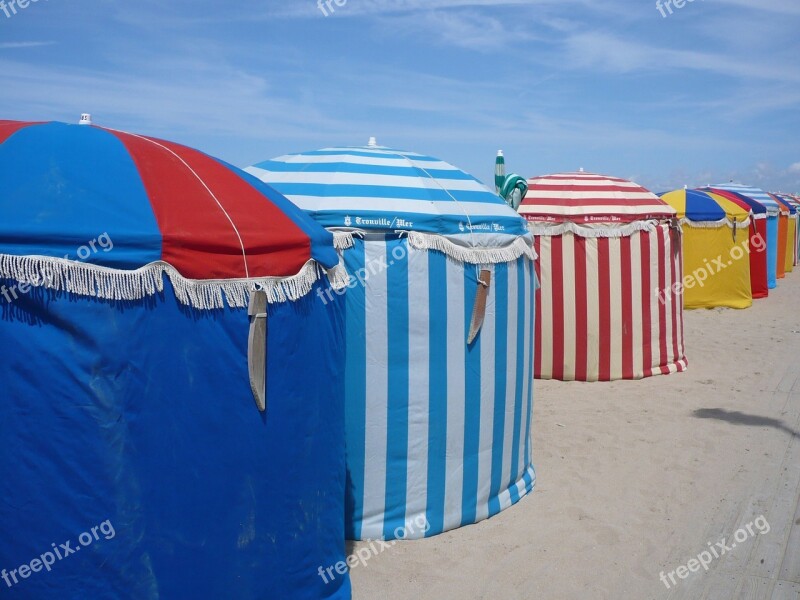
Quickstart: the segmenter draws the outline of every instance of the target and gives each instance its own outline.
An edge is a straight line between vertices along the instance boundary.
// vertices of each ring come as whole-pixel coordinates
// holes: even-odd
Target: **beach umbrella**
[[[345,571],[324,582],[317,570],[343,561],[345,477],[342,335],[343,305],[320,302],[317,292],[347,283],[331,236],[279,193],[237,168],[192,148],[156,138],[94,126],[87,114],[79,124],[0,121],[0,425],[0,531],[0,565],[28,565],[34,556],[48,571],[10,582],[22,598],[350,598],[350,583]]]
[[[529,180],[529,189],[518,211],[528,219],[539,260],[541,289],[537,293],[536,348],[535,374],[537,378],[586,381],[633,379],[682,371],[686,368],[683,337],[681,233],[675,218],[676,211],[651,192],[631,181],[581,171],[540,176]]]
[[[247,170],[289,197],[317,221],[335,232],[347,267],[354,280],[345,297],[348,481],[347,536],[356,539],[423,537],[481,521],[513,505],[533,489],[535,480],[530,443],[535,272],[532,241],[524,220],[499,197],[471,175],[436,157],[374,145],[339,147],[287,155],[256,164]]]
[[[675,209],[683,227],[684,287],[684,307],[689,308],[708,308],[722,306],[737,308],[746,308],[752,305],[752,298],[748,252],[750,221],[750,210],[716,194],[688,189],[681,189],[658,195]]]

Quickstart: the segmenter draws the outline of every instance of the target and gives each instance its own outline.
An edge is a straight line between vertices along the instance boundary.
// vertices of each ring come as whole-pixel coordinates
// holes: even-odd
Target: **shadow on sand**
[[[752,426],[760,426],[771,427],[785,432],[794,437],[800,437],[800,433],[790,427],[782,420],[761,416],[748,414],[737,411],[728,411],[724,409],[716,408],[705,408],[694,410],[693,415],[697,418],[710,419],[714,419],[727,422],[735,425]]]

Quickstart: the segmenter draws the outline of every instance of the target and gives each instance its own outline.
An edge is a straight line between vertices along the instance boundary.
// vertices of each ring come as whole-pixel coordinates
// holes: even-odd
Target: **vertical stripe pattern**
[[[371,234],[344,253],[346,265],[352,276],[362,269],[364,285],[357,284],[347,292],[347,423],[348,479],[347,534],[354,539],[419,538],[480,521],[510,506],[533,489],[535,481],[530,438],[533,395],[534,334],[536,273],[532,262],[525,257],[512,262],[480,267],[462,264],[437,252],[414,250],[404,239]],[[466,344],[480,269],[490,269],[491,279],[484,322],[476,341]]]
[[[600,381],[640,378],[686,370],[687,363],[684,355],[682,295],[674,293],[673,283],[683,281],[680,233],[661,223],[653,232],[639,231],[624,237],[580,237],[569,232],[554,236],[536,236],[535,245],[539,258],[541,303],[537,320],[535,347],[539,353],[534,363],[534,377],[541,379]]]

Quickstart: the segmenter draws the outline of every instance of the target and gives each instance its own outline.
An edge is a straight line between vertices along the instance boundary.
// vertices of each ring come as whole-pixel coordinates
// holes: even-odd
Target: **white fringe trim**
[[[638,221],[623,225],[615,226],[610,226],[606,223],[598,226],[577,224],[573,222],[566,222],[558,224],[549,224],[537,222],[528,222],[530,232],[535,236],[556,236],[570,233],[585,238],[616,238],[627,237],[637,232],[642,231],[653,232],[660,224],[652,219],[647,221]]]
[[[734,221],[728,218],[725,218],[718,221],[694,221],[684,217],[680,219],[680,224],[695,228],[719,228],[727,225],[729,228],[734,229]],[[748,228],[751,222],[749,216],[747,218],[741,221],[735,221],[736,230]]]
[[[183,304],[202,310],[222,309],[227,305],[233,308],[246,308],[253,289],[264,291],[270,304],[296,300],[308,294],[314,284],[323,276],[324,270],[317,262],[310,259],[296,275],[282,278],[277,277],[223,280],[187,280],[170,264],[160,261],[154,262],[132,271],[113,269],[96,265],[43,256],[17,256],[0,254],[0,278],[12,279],[21,283],[80,295],[120,301],[136,301],[163,291],[163,274],[168,275],[178,300]],[[332,288],[341,290],[350,281],[342,262],[327,272]]]
[[[334,237],[334,248],[338,251],[345,250],[354,247],[353,232],[351,231],[346,231],[330,230]]]
[[[412,231],[408,231],[408,244],[417,250],[436,250],[455,260],[465,263],[482,265],[512,262],[523,256],[533,261],[538,258],[529,238],[523,237],[516,238],[512,243],[504,247],[473,247],[459,245],[440,235]]]

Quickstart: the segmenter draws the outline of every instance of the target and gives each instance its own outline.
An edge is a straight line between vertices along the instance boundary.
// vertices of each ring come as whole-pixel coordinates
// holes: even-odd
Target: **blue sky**
[[[0,11],[0,118],[77,121],[80,112],[92,112],[96,124],[162,137],[196,147],[243,167],[285,153],[336,145],[361,145],[374,135],[380,144],[438,156],[490,183],[496,149],[504,149],[509,170],[528,176],[579,168],[633,179],[655,191],[735,180],[775,190],[800,192],[800,2],[796,0],[693,0],[663,17],[652,0],[346,0],[325,17],[314,0],[256,1],[154,0],[39,0],[9,16]]]

